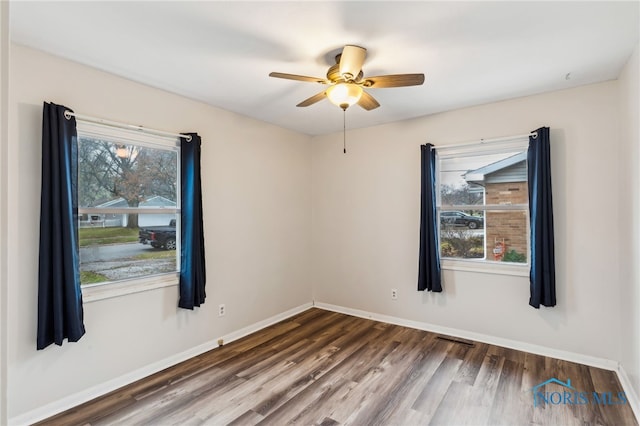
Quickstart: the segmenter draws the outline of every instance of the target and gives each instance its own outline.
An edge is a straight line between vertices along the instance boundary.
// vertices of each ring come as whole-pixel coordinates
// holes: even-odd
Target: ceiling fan
[[[349,106],[357,104],[366,110],[372,110],[380,106],[377,100],[363,89],[366,88],[386,88],[422,85],[424,81],[424,74],[401,74],[365,77],[362,68],[366,55],[366,49],[362,47],[353,45],[346,45],[340,54],[336,55],[336,64],[329,68],[326,75],[326,79],[285,73],[271,72],[268,76],[280,78],[308,82],[312,82],[329,85],[327,89],[299,103],[296,107],[306,107],[318,102],[326,97],[333,103],[346,111]]]

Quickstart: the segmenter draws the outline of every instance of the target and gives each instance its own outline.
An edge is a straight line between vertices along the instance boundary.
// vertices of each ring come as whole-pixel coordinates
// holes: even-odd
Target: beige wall
[[[9,49],[9,2],[0,2],[0,424],[7,424],[7,333],[8,328],[7,317],[7,293],[8,283],[6,275],[8,246],[5,236],[8,229],[6,196],[8,184],[7,179],[7,168],[8,160],[7,156],[8,136],[8,81],[9,59],[8,53]]]
[[[640,396],[640,200],[640,93],[639,48],[637,44],[634,54],[626,65],[619,79],[621,136],[622,147],[619,158],[620,169],[619,173],[622,190],[618,220],[621,225],[619,238],[621,261],[621,275],[620,280],[623,287],[621,294],[621,355],[620,362],[627,372],[636,392],[636,396]]]
[[[592,85],[453,111],[349,132],[346,139],[350,150],[345,156],[340,148],[341,134],[318,136],[313,139],[312,168],[313,207],[312,212],[312,275],[315,301],[443,327],[447,327],[612,360],[620,359],[620,298],[624,287],[620,279],[620,224],[617,220],[622,192],[619,177],[620,144],[617,81]],[[557,307],[536,309],[529,306],[529,285],[527,277],[444,270],[444,294],[417,293],[417,262],[419,241],[420,145],[429,142],[439,146],[461,142],[527,133],[542,126],[550,126],[556,241]],[[398,300],[391,300],[391,288],[398,288]]]
[[[193,348],[311,301],[309,266],[310,192],[310,137],[302,135],[126,80],[20,46],[12,46],[11,55],[10,143],[8,147],[8,236],[11,247],[8,257],[8,371],[8,417],[12,418]],[[66,343],[61,347],[51,346],[41,352],[35,350],[42,107],[43,101],[52,101],[72,108],[79,113],[175,132],[197,131],[202,138],[204,224],[207,260],[207,299],[202,308],[191,311],[177,309],[177,290],[175,286],[85,304],[85,322],[87,333],[78,343]],[[217,305],[226,303],[227,314],[221,318],[217,316]]]

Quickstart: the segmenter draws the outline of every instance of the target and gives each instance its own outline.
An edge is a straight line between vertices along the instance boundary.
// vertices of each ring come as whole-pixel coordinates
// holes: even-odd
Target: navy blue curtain
[[[179,287],[180,297],[178,305],[180,308],[191,309],[204,303],[206,295],[205,290],[206,275],[205,262],[205,253],[203,227],[202,193],[201,180],[201,138],[195,133],[186,133],[192,139],[181,138],[181,256],[180,283]]]
[[[536,131],[536,136],[530,136],[528,152],[528,183],[529,195],[531,250],[530,290],[530,305],[537,309],[541,306],[556,306],[553,209],[552,198],[549,127],[542,127]]]
[[[442,292],[440,258],[438,244],[438,220],[436,206],[436,191],[435,168],[436,153],[431,144],[426,144],[421,146],[421,208],[420,231],[419,271],[418,280],[418,291],[425,291]]]
[[[42,170],[38,294],[37,350],[43,349],[53,343],[61,346],[65,337],[71,342],[77,342],[84,334],[82,295],[80,287],[78,240],[77,201],[77,135],[75,118],[66,119],[64,113],[71,110],[63,106],[44,102],[42,136]]]

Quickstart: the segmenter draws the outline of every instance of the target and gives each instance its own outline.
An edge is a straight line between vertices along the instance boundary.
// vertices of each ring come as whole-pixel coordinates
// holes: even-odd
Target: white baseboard
[[[519,341],[492,336],[483,334],[416,321],[338,306],[319,302],[315,302],[314,306],[323,309],[355,316],[407,327],[466,339],[536,354],[569,361],[613,371],[617,371],[619,366],[617,361],[610,360],[546,347]]]
[[[255,332],[263,329],[273,324],[291,317],[299,313],[307,310],[314,306],[312,303],[307,303],[274,316],[231,333],[221,337],[225,344],[232,342]]]
[[[625,392],[628,401],[636,417],[636,419],[640,421],[640,400],[636,391],[627,373],[621,364],[619,366],[617,372],[620,382]]]
[[[640,420],[640,401],[631,381],[623,367],[616,361],[555,349],[533,344],[457,329],[380,314],[319,302],[314,302],[314,306],[318,308],[359,317],[407,327],[490,344],[540,355],[582,364],[613,371],[617,374],[622,387],[627,397],[629,403],[637,419]]]
[[[7,420],[9,425],[29,425],[47,418],[72,408],[108,393],[170,367],[218,347],[217,339],[187,350],[116,378],[53,402]],[[222,337],[225,344],[241,338],[306,310],[312,307],[312,303],[307,303],[246,327]]]

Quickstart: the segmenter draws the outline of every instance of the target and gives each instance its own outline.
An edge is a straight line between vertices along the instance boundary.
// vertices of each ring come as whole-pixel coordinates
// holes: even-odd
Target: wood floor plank
[[[163,425],[293,425],[493,425],[497,424],[566,425],[638,425],[637,421],[624,397],[620,383],[614,372],[482,343],[462,340],[423,331],[313,308],[243,338],[198,356],[101,397],[43,421],[41,425]],[[571,379],[571,389],[553,381],[538,389],[547,400],[534,407],[534,388],[554,378],[563,383]],[[584,404],[570,403],[578,400],[575,392],[583,392],[590,400]]]
[[[563,373],[559,373],[565,375],[567,379],[571,379],[576,392],[583,392],[588,389],[593,390],[594,386],[588,368],[579,364],[570,362],[565,362],[561,364]],[[595,410],[591,407],[585,405],[573,404],[568,404],[564,408],[570,410],[573,417],[581,424],[605,424],[605,421],[600,410]],[[580,402],[572,394],[574,402]]]
[[[527,353],[525,356],[523,367],[524,368],[522,384],[522,391],[524,392],[531,391],[532,388],[538,384],[550,378],[549,373],[550,369],[547,369],[545,361],[545,357],[539,355]]]
[[[444,359],[413,404],[412,409],[423,414],[422,420],[430,422],[448,389],[452,382],[451,378],[456,375],[457,371],[462,363],[460,359],[446,357]]]
[[[252,410],[248,410],[248,411],[238,417],[233,421],[227,424],[230,426],[235,426],[252,425],[260,422],[264,417]]]
[[[450,385],[433,415],[430,420],[429,424],[434,425],[448,425],[453,424],[457,425],[470,424],[478,424],[478,419],[465,419],[460,413],[464,413],[468,406],[474,403],[474,394],[472,385],[455,381],[453,381]]]
[[[313,387],[309,387],[288,400],[283,400],[276,410],[265,417],[263,424],[284,424],[289,422],[302,423],[302,418],[308,418],[315,415],[315,410],[324,405],[325,401],[330,400],[333,395],[347,383],[354,381],[353,378],[361,376],[363,370],[370,367],[365,361],[376,355],[380,350],[384,350],[385,345],[396,345],[388,339],[395,330],[391,327],[383,328],[369,328],[369,335],[375,335],[377,338],[357,340],[350,339],[340,351],[336,353],[336,362],[317,377]]]
[[[394,341],[396,344],[392,351],[381,358],[372,358],[369,367],[369,373],[359,381],[358,393],[354,393],[353,397],[358,398],[362,401],[360,405],[360,410],[354,410],[344,423],[349,424],[373,424],[380,423],[392,410],[390,396],[396,394],[404,382],[410,379],[414,366],[419,364],[424,355],[421,350],[424,346],[425,334],[416,330],[401,329],[403,333],[399,333]],[[335,417],[338,421],[341,418]]]
[[[458,382],[473,385],[479,372],[485,356],[489,348],[489,345],[477,342],[472,350],[468,350],[466,355],[463,360],[463,363],[458,371],[454,380]]]
[[[589,372],[594,386],[592,394],[594,401],[599,408],[600,412],[603,416],[605,424],[624,424],[625,418],[623,412],[618,409],[624,399],[626,402],[626,397],[623,393],[617,377],[612,372],[599,369],[590,369]]]
[[[252,407],[256,401],[262,401],[261,406],[252,408],[254,412],[263,415],[280,399],[288,399],[290,393],[294,392],[312,382],[314,378],[312,374],[319,364],[324,363],[337,349],[331,346],[315,348],[314,357],[303,357],[301,362],[296,363],[288,359],[293,356],[299,356],[300,352],[308,351],[309,341],[305,340],[300,344],[294,346],[294,351],[287,351],[274,357],[271,350],[262,352],[271,360],[280,360],[279,364],[272,363],[271,368],[265,370],[260,374],[245,376],[249,379],[232,391],[223,395],[209,394],[207,399],[214,399],[220,402],[220,406],[225,407],[225,413],[208,405],[198,409],[198,416],[206,420],[212,418],[222,422],[233,420],[240,412],[244,412]],[[228,370],[240,377],[249,370],[245,369],[239,372],[236,366],[229,365]],[[300,378],[292,385],[290,381],[292,377]],[[282,381],[281,378],[288,378]],[[246,365],[242,363],[242,368]]]
[[[330,358],[326,358],[320,363],[314,363],[312,371],[304,370],[302,374],[299,373],[289,378],[290,382],[294,385],[280,392],[271,389],[271,393],[267,399],[260,401],[254,410],[266,416],[269,421],[274,421],[274,417],[281,415],[285,411],[282,407],[295,401],[313,398],[314,393],[303,393],[303,389],[296,385],[308,379],[314,380],[314,387],[318,387],[317,383],[326,381],[331,383],[333,378],[322,378],[329,373],[336,375],[339,373],[344,375],[350,371],[352,364],[346,361],[350,358],[356,361],[359,357],[353,354],[363,349],[368,341],[374,341],[379,340],[375,337],[385,333],[386,328],[374,327],[372,323],[361,323],[360,327],[342,335],[333,336],[333,340],[327,341],[326,345],[333,349],[337,349]],[[317,359],[317,355],[298,361],[302,368]],[[334,372],[335,366],[341,366],[338,370]],[[343,377],[338,374],[338,378]],[[300,378],[295,381],[295,377]]]
[[[505,358],[498,384],[488,423],[496,425],[503,424],[507,425],[511,424],[509,419],[518,418],[531,418],[533,413],[533,407],[524,401],[521,385],[524,368],[524,357],[513,357]],[[512,403],[515,401],[519,402],[516,404]]]
[[[213,389],[223,388],[228,391],[238,385],[242,381],[234,376],[229,376],[225,370],[215,367],[205,371],[200,374],[182,382],[177,386],[168,387],[165,392],[158,392],[137,402],[137,404],[130,406],[125,409],[93,422],[98,425],[157,423],[169,416],[183,406],[192,404],[194,395],[199,395]],[[184,422],[189,417],[183,417]]]
[[[431,338],[431,344],[424,349],[422,359],[416,361],[407,378],[395,391],[392,395],[387,396],[388,400],[385,409],[380,412],[380,424],[404,424],[407,413],[411,412],[417,417],[420,413],[411,408],[423,391],[442,362],[446,357],[448,344]]]
[[[476,419],[477,424],[489,424],[489,419],[494,400],[498,397],[498,386],[506,358],[487,354],[484,359],[473,386],[473,392],[475,404],[470,405],[461,415],[465,420],[464,423],[468,424],[469,420]]]

